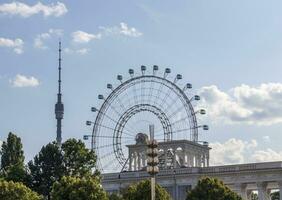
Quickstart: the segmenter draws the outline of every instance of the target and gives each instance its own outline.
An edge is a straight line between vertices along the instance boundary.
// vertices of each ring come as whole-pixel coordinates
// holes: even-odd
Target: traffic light
[[[157,141],[153,139],[149,141],[147,147],[148,145],[147,152],[147,171],[150,175],[154,176],[155,175],[159,172],[159,168],[158,166],[159,162],[158,155],[158,145]]]

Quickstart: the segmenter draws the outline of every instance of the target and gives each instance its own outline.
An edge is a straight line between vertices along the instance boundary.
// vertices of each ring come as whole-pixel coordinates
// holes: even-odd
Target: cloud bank
[[[99,27],[105,35],[123,35],[129,37],[139,37],[143,35],[143,33],[142,33],[135,28],[133,27],[128,27],[128,25],[126,23],[122,22],[118,25],[120,26],[106,27]]]
[[[209,145],[213,148],[210,152],[210,161],[211,165],[237,164],[246,163],[260,162],[277,161],[282,161],[282,150],[281,152],[277,152],[269,148],[266,150],[260,150],[257,148],[258,146],[257,140],[245,141],[238,139],[232,138],[227,141],[223,143],[216,142]]]
[[[22,39],[18,38],[13,40],[14,39],[4,38],[0,37],[0,47],[4,47],[13,49],[13,51],[17,54],[22,54],[23,52],[23,47],[24,43]]]
[[[39,80],[32,76],[28,77],[24,75],[18,74],[17,74],[14,79],[10,80],[11,85],[14,87],[36,87],[40,84]]]
[[[49,39],[50,39],[55,36],[55,37],[59,37],[63,35],[63,30],[61,29],[49,29],[48,32],[42,33],[37,35],[35,39],[34,40],[34,47],[40,49],[46,49],[48,48],[46,44],[44,43]]]
[[[87,43],[93,40],[97,40],[100,39],[105,36],[120,35],[127,37],[139,37],[143,35],[143,33],[142,33],[135,28],[133,27],[129,27],[126,23],[122,22],[118,25],[120,26],[104,27],[99,27],[100,31],[101,30],[98,34],[88,33],[84,31],[79,30],[72,33],[72,38],[73,42],[78,43]]]
[[[217,86],[213,85],[204,87],[200,89],[199,94],[202,98],[201,106],[206,107],[208,116],[213,122],[238,123],[243,123],[261,125],[270,125],[282,122],[282,83],[265,83],[255,87],[250,86],[245,84],[231,89],[227,92],[221,91]]]
[[[8,3],[0,4],[0,13],[6,15],[16,15],[27,18],[33,15],[41,13],[46,17],[52,16],[57,17],[64,15],[68,11],[64,3],[58,2],[55,4],[45,5],[40,2],[36,3],[36,4],[31,6],[24,3],[18,2],[11,2],[13,3]]]
[[[76,31],[72,33],[73,42],[80,43],[87,43],[91,41],[91,40],[100,39],[101,39],[101,34],[99,33],[95,35],[96,34],[92,34],[82,31],[78,30],[80,31]]]

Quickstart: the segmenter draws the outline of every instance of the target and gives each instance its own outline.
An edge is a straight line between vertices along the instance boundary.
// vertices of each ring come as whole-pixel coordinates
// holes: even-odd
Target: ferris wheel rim
[[[191,124],[195,127],[197,127],[197,122],[194,109],[191,103],[191,102],[184,91],[176,84],[169,80],[164,77],[162,77],[154,75],[139,75],[141,76],[132,77],[124,82],[120,84],[114,89],[111,92],[104,101],[99,110],[95,120],[93,129],[92,134],[92,149],[98,150],[97,149],[98,147],[95,138],[97,137],[97,133],[99,133],[100,126],[99,125],[103,120],[104,116],[103,114],[104,110],[108,109],[109,107],[109,103],[115,100],[115,98],[119,96],[119,94],[133,85],[136,85],[142,81],[134,83],[135,80],[140,80],[148,78],[155,79],[161,81],[154,81],[157,83],[162,84],[174,92],[178,97],[182,97],[181,100],[189,119]],[[190,129],[190,130],[194,136],[197,136],[198,132],[197,128],[193,129]],[[102,164],[98,162],[98,165],[102,166]],[[172,86],[173,87],[168,87],[168,85]],[[124,86],[129,86],[127,87]]]

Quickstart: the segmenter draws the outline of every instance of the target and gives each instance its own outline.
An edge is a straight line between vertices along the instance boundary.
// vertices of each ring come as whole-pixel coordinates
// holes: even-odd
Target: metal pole
[[[152,176],[151,179],[151,200],[155,200],[155,176]]]
[[[156,183],[155,178],[155,177],[156,176],[152,175],[151,180],[151,200],[155,200],[155,181]],[[150,124],[152,125],[149,125],[150,138],[151,142],[154,140],[154,125]]]

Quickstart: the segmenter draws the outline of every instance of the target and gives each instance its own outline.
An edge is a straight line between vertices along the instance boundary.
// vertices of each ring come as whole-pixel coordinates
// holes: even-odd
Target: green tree
[[[65,171],[63,163],[63,157],[61,152],[58,146],[53,142],[54,143],[50,143],[45,146],[43,146],[39,153],[34,157],[34,161],[29,161],[28,165],[30,172],[30,181],[31,179],[30,187],[34,190],[50,199],[50,194],[51,188],[54,182],[58,181],[64,174]]]
[[[1,169],[2,177],[8,181],[13,180],[11,181],[18,182],[22,182],[26,183],[27,179],[27,175],[26,170],[24,164],[24,157],[23,146],[21,142],[21,139],[14,134],[10,132],[8,135],[7,141],[4,141],[1,148]]]
[[[271,193],[271,200],[279,200],[280,198],[279,192],[278,191],[276,192]]]
[[[64,177],[59,181],[55,183],[54,182],[53,188],[51,194],[52,200],[106,200],[108,199],[106,193],[103,189],[100,183],[99,179],[91,177],[82,177],[84,178],[76,177],[72,177],[66,176],[68,177]]]
[[[195,188],[188,192],[188,194],[186,200],[204,200],[202,199],[209,200],[242,200],[242,198],[226,186],[225,186],[223,182],[218,180],[219,179],[206,177],[199,180],[197,185]]]
[[[251,195],[250,199],[253,200],[258,200],[258,195],[257,194],[252,192]]]
[[[21,139],[14,134],[10,132],[8,136],[7,141],[4,141],[1,148],[1,169],[7,170],[8,167],[15,165],[19,165],[24,166],[24,156],[23,147],[21,141]]]
[[[81,140],[71,139],[68,140],[62,144],[63,157],[63,161],[66,168],[66,173],[64,173],[68,176],[77,176],[81,177],[91,175],[94,168],[96,164],[96,156],[94,152],[94,151],[88,149],[85,145]]]
[[[116,193],[111,193],[113,194],[109,194],[108,197],[109,200],[123,200],[122,196]]]
[[[5,200],[41,200],[42,198],[35,192],[34,192],[30,189],[21,183],[15,183],[11,181],[6,181],[2,180],[1,182],[0,180],[0,199]]]
[[[148,180],[144,180],[140,182],[132,185],[122,191],[122,195],[124,200],[150,200],[151,198],[151,182]],[[170,200],[171,198],[170,196],[165,189],[160,186],[161,185],[156,184],[156,200]]]

